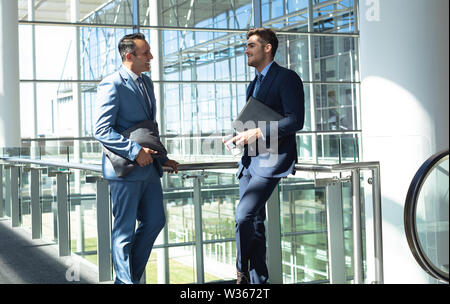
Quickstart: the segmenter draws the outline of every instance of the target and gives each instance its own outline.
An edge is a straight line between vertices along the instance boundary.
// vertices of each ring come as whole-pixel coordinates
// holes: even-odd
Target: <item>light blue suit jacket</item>
[[[142,77],[151,101],[152,110],[131,77],[122,65],[118,71],[106,77],[99,85],[97,89],[96,106],[96,115],[95,132],[94,137],[99,141],[107,148],[117,154],[134,161],[136,158],[141,148],[139,144],[124,137],[120,134],[127,129],[145,120],[155,120],[156,114],[156,103],[153,84],[150,78],[142,73]],[[102,169],[103,177],[110,180],[115,180],[138,181],[148,179],[152,173],[151,165],[144,167],[137,167],[128,175],[122,178],[117,177],[112,165],[108,158],[103,153],[102,160]],[[168,158],[154,159],[154,165],[160,176],[162,176],[162,166]]]

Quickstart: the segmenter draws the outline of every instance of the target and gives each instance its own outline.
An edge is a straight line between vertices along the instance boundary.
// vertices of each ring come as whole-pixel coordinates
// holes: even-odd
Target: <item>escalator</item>
[[[404,211],[404,223],[408,244],[416,260],[423,269],[431,276],[443,282],[449,283],[449,149],[436,153],[424,162],[415,175],[411,183],[407,194]]]

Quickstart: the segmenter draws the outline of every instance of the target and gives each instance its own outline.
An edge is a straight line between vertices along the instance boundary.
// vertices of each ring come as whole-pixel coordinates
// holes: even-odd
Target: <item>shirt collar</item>
[[[137,75],[126,66],[124,65],[122,65],[123,67],[132,78],[135,82],[136,82],[139,76]]]
[[[274,61],[271,61],[262,71],[260,74],[256,69],[256,71],[257,75],[261,74],[264,78],[268,72],[268,69],[269,71],[271,65],[272,65]]]

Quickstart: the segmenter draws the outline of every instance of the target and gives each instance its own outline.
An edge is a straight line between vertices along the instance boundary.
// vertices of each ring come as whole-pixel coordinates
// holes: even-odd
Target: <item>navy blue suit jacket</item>
[[[254,156],[249,156],[248,147],[246,144],[237,175],[240,178],[243,168],[250,168],[253,173],[263,177],[285,177],[296,172],[294,166],[297,161],[296,132],[302,129],[304,124],[304,95],[303,84],[301,79],[296,72],[282,67],[274,61],[262,82],[255,98],[279,113],[284,117],[278,123],[278,153],[267,152],[262,154],[258,153]],[[267,125],[265,129],[262,129],[263,137],[269,144],[271,135],[270,125]],[[253,92],[256,81],[256,76],[247,89],[247,101]]]
[[[149,104],[145,99],[131,77],[122,65],[119,70],[102,80],[97,89],[96,104],[96,115],[95,132],[94,137],[110,150],[119,155],[133,161],[135,160],[141,147],[139,144],[122,136],[121,133],[126,130],[145,120],[155,120],[156,114],[156,104],[152,80],[147,76],[142,73],[142,78],[151,101],[152,105],[152,110]],[[135,168],[131,173],[124,177],[118,178],[111,163],[103,152],[102,163],[102,171],[104,179],[115,180],[136,181],[147,180],[151,174],[149,166]],[[154,159],[154,164],[160,176],[162,176],[162,166],[168,158]]]

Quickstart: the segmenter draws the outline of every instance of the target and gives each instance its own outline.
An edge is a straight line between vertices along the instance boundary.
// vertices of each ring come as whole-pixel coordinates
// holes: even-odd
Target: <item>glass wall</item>
[[[53,150],[73,161],[100,163],[101,148],[92,138],[95,115],[95,96],[98,82],[122,64],[116,47],[122,36],[138,30],[146,35],[154,56],[150,76],[154,80],[161,134],[171,157],[181,162],[195,162],[235,160],[220,143],[220,138],[232,132],[231,123],[244,105],[247,86],[255,75],[254,69],[248,66],[245,54],[246,31],[255,25],[251,0],[218,1],[146,0],[95,0],[89,1],[36,1],[34,10],[30,10],[26,1],[19,1],[19,22],[22,134],[24,146],[33,145],[37,136],[42,140],[34,146],[50,156]],[[359,75],[357,14],[357,0],[260,0],[262,25],[276,29],[280,43],[275,59],[281,65],[297,72],[304,82],[305,100],[305,126],[297,135],[297,149],[300,162],[321,163],[358,162],[360,154]],[[326,281],[327,245],[322,190],[304,180],[288,178],[282,188],[283,265],[285,282]],[[233,265],[235,257],[234,232],[234,207],[238,203],[235,189],[227,194],[222,190],[236,182],[217,175],[212,182],[202,208],[205,216],[204,240],[212,241],[205,244],[205,271],[218,263]],[[168,219],[168,242],[185,242],[187,246],[172,248],[166,252],[163,248],[155,250],[148,267],[148,283],[155,279],[150,273],[160,257],[167,256],[174,265],[185,257],[186,262],[195,250],[192,244],[192,187],[181,197],[171,197],[180,194],[184,181],[164,178],[164,189],[168,189],[165,197]],[[222,280],[232,278],[233,270],[212,274],[204,280]],[[170,282],[192,282],[196,266],[191,264],[192,273],[185,278],[177,280],[171,271]],[[293,191],[288,190],[290,183],[305,185]],[[83,212],[83,202],[73,207],[74,212]],[[219,221],[208,221],[208,215],[219,217]],[[50,137],[65,138],[57,141],[44,140]],[[309,233],[290,235],[295,230]],[[37,119],[37,129],[33,128],[33,119]],[[132,18],[136,11],[140,18]],[[222,243],[211,242],[222,238]]]

